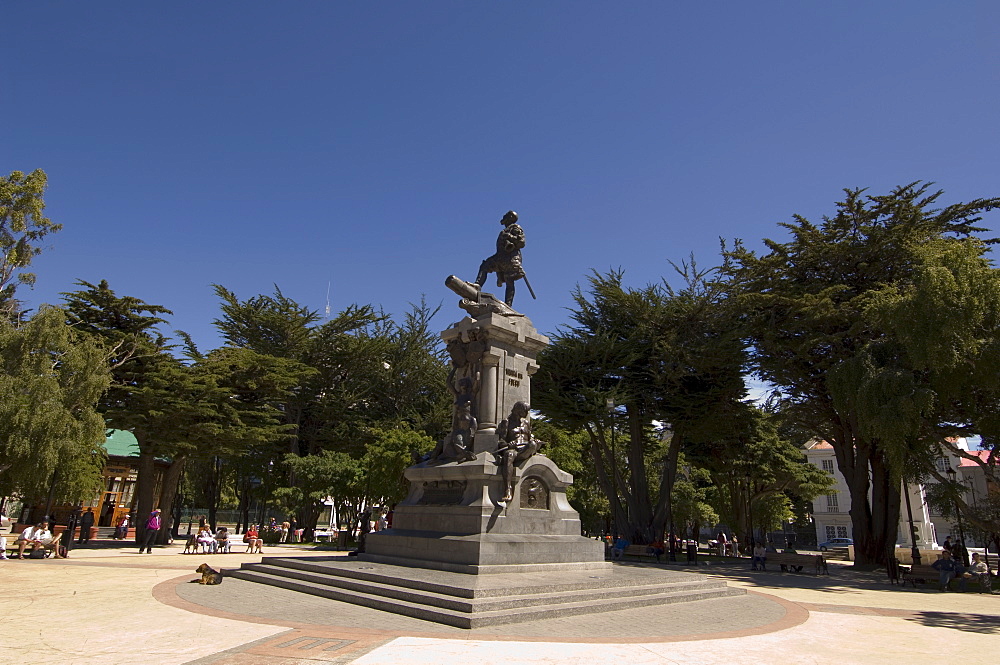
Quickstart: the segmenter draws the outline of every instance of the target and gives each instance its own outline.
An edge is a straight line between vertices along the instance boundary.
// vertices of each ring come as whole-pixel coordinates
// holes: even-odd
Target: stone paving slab
[[[0,561],[4,593],[0,594],[0,662],[83,665],[114,665],[137,661],[162,665],[315,665],[326,663],[366,665],[432,663],[436,665],[558,663],[565,665],[624,662],[634,665],[670,663],[709,665],[782,660],[799,664],[875,665],[939,663],[943,657],[966,665],[995,664],[1000,633],[1000,597],[890,586],[882,573],[867,574],[831,565],[831,577],[750,572],[742,562],[705,568],[750,591],[765,591],[773,602],[803,619],[783,628],[754,634],[706,633],[668,636],[642,635],[645,617],[617,624],[617,634],[600,642],[583,637],[555,643],[550,635],[526,637],[414,632],[404,636],[379,624],[351,626],[319,625],[246,616],[242,605],[211,612],[180,598],[172,589],[197,576],[193,570],[204,557],[182,556],[179,547],[142,556],[129,552],[74,550],[71,560]],[[229,554],[204,556],[213,567],[234,567],[245,561],[260,561],[260,555]],[[715,613],[720,622],[739,615],[720,606]],[[158,599],[169,588],[174,605]],[[231,579],[209,589],[226,590]],[[280,553],[300,555],[298,550],[281,548]],[[324,620],[336,624],[329,612]]]

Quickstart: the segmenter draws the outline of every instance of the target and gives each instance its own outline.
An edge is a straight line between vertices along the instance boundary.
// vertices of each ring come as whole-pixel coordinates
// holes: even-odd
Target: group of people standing
[[[727,535],[724,531],[720,531],[717,536],[717,545],[719,556],[739,556],[739,540],[736,534],[734,533],[731,540],[728,539]]]

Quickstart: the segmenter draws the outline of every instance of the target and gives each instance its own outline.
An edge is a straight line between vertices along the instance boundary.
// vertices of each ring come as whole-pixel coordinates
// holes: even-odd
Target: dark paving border
[[[622,644],[685,641],[743,637],[779,631],[801,624],[808,618],[810,612],[800,605],[768,594],[750,591],[747,595],[552,619],[525,624],[516,624],[468,630],[452,627],[228,577],[221,586],[211,587],[188,583],[196,576],[188,574],[159,583],[151,592],[159,602],[195,613],[233,620],[294,628],[332,638],[372,638],[417,637],[495,641],[594,643],[618,643]]]

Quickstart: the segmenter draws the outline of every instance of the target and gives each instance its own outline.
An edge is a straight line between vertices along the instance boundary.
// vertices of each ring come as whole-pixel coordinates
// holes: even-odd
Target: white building
[[[851,502],[849,487],[837,466],[833,448],[828,442],[813,438],[804,447],[807,461],[832,475],[835,483],[829,494],[813,499],[813,516],[818,544],[838,537],[853,538],[853,528],[849,513]],[[944,518],[931,509],[925,498],[925,487],[938,482],[935,478],[930,478],[921,484],[908,483],[906,488],[909,494],[917,545],[922,549],[937,549],[948,535],[954,540],[959,534],[952,522],[953,518]],[[936,460],[937,470],[944,474],[949,467],[958,473],[956,479],[970,487],[964,499],[970,503],[987,494],[989,488],[983,469],[976,463],[953,454],[947,448],[942,448],[942,456]],[[908,527],[907,504],[904,496],[901,500],[899,525],[897,531],[897,546],[911,547]],[[961,438],[955,440],[956,447],[969,452],[967,439]],[[966,533],[967,546],[977,546],[972,537]]]

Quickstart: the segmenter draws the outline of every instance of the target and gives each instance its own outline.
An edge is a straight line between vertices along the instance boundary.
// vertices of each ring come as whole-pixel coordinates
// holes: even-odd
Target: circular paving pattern
[[[770,595],[754,592],[743,595],[667,605],[636,608],[595,614],[572,616],[472,629],[463,629],[234,578],[226,578],[221,586],[206,586],[190,583],[194,574],[159,583],[153,590],[154,597],[161,602],[192,612],[243,621],[299,628],[311,626],[333,627],[388,636],[403,636],[557,642],[599,642],[633,643],[728,638],[761,634],[786,629],[804,622],[810,614],[802,606]]]

